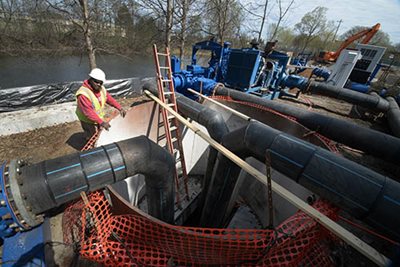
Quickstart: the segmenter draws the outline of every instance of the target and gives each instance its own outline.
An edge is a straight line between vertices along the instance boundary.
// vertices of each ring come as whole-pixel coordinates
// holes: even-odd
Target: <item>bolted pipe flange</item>
[[[8,172],[4,173],[4,177],[3,182],[5,188],[4,193],[4,198],[3,200],[6,208],[8,208],[12,221],[9,225],[13,225],[12,229],[24,230],[28,230],[42,223],[44,218],[37,218],[32,212],[27,209],[24,197],[20,190],[23,183],[22,179],[20,175],[23,171],[23,167],[19,167],[25,163],[22,161],[13,160],[6,164]]]

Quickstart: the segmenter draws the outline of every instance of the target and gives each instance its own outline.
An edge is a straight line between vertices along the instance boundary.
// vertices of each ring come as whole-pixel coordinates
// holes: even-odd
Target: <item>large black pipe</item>
[[[184,96],[176,93],[176,98],[179,111],[184,115],[192,119],[202,125],[206,128],[210,136],[215,140],[219,142],[221,141],[223,136],[229,131],[224,119],[223,119],[222,115],[207,107]],[[209,190],[209,186],[211,182],[212,173],[213,169],[218,153],[216,149],[210,147],[208,156],[207,165],[204,177],[202,184],[202,194],[199,203],[200,210],[199,213],[201,213],[201,209],[204,205],[206,195]]]
[[[394,181],[347,159],[326,150],[284,133],[258,122],[252,121],[245,127],[229,133],[223,137],[222,145],[242,158],[253,157],[264,163],[266,152],[271,156],[271,167],[324,198],[344,209],[357,218],[364,219],[392,234],[400,238],[400,202],[400,183]],[[213,177],[214,184],[210,185],[210,192],[207,197],[201,221],[206,227],[219,227],[226,223],[222,220],[226,215],[226,210],[232,196],[232,192],[237,180],[240,171],[236,165],[219,153],[217,162],[214,168]]]
[[[400,138],[400,110],[398,105],[396,101],[393,97],[387,97],[387,101],[389,102],[389,109],[386,115],[389,123],[390,128],[393,134],[394,135]]]
[[[204,126],[207,130],[211,138],[219,142],[221,141],[223,136],[229,131],[224,119],[222,115],[209,108],[178,93],[175,93],[178,109],[181,114],[191,119]],[[200,198],[198,206],[200,210],[199,212],[200,214],[205,201],[205,197],[208,191],[213,169],[216,159],[218,151],[210,146],[208,156],[207,165],[204,177],[202,181],[202,193]],[[148,90],[154,94],[158,96],[158,91],[155,84],[150,83],[146,83],[143,87],[143,89]]]
[[[360,150],[377,157],[400,165],[400,139],[387,134],[357,125],[353,123],[320,114],[275,101],[266,100],[259,97],[223,87],[215,88],[215,94],[218,95],[230,96],[233,100],[244,101],[257,104],[270,108],[279,112],[296,118],[298,122],[311,130],[315,131],[335,141]]]
[[[311,81],[308,86],[308,90],[313,94],[317,94],[334,98],[343,100],[347,102],[361,106],[367,108],[379,111],[386,112],[389,108],[389,102],[377,95],[370,95],[356,91],[343,88],[324,83],[319,82]]]
[[[25,206],[34,214],[40,214],[48,210],[80,197],[80,191],[90,192],[102,188],[106,185],[115,183],[136,174],[143,174],[145,178],[149,214],[169,223],[174,223],[174,174],[175,162],[171,155],[165,150],[143,135],[134,138],[107,145],[83,152],[73,154],[27,166],[21,167],[18,172],[19,189],[23,197]]]

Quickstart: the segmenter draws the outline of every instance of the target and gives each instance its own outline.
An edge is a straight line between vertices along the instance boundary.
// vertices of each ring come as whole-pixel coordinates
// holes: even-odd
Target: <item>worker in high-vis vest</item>
[[[95,67],[89,74],[89,79],[85,80],[76,93],[77,105],[76,113],[80,121],[85,134],[85,139],[88,140],[94,135],[97,130],[103,128],[107,130],[112,126],[104,119],[105,113],[104,107],[106,103],[119,110],[121,116],[125,118],[126,112],[116,100],[108,93],[103,85],[106,80],[106,74],[100,69]]]

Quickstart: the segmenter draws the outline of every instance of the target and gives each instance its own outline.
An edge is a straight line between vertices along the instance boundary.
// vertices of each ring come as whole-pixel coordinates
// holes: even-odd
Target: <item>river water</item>
[[[33,57],[27,58],[5,57],[0,58],[0,89],[3,89],[43,84],[76,81],[81,81],[87,78],[89,71],[89,67],[88,60],[86,56],[81,57],[77,56],[64,56],[62,57]],[[97,66],[105,71],[108,80],[135,77],[151,77],[155,76],[155,68],[152,54],[148,55],[136,56],[132,61],[121,57],[108,55],[96,56]]]

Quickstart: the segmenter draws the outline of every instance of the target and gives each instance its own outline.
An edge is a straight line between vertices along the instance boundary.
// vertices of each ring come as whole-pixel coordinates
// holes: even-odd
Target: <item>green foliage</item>
[[[115,20],[115,24],[126,30],[132,29],[134,25],[133,24],[133,19],[128,8],[124,3],[123,5],[121,5],[117,12],[117,15]]]
[[[75,53],[86,53],[84,30],[82,23],[82,12],[79,6],[79,1],[73,0],[21,0],[17,1],[4,1],[0,8],[0,53],[17,54],[33,53],[39,51],[53,51],[64,53],[71,51]],[[165,8],[166,0],[89,0],[89,14],[92,36],[92,42],[97,52],[115,53],[126,55],[137,52],[150,51],[153,43],[164,44],[165,26]],[[239,0],[189,0],[189,8],[185,27],[180,24],[182,0],[175,0],[174,23],[172,30],[171,50],[175,49],[181,45],[182,38],[185,38],[184,46],[186,51],[190,52],[193,43],[214,37],[217,42],[229,41],[236,47],[248,47],[251,40],[258,29],[258,24],[251,28],[246,26],[250,19],[250,11],[246,10]],[[327,7],[318,7],[304,15],[301,19],[293,28],[285,27],[283,21],[279,27],[268,18],[268,32],[272,35],[278,27],[275,37],[278,41],[277,49],[298,52],[306,51],[316,53],[323,49],[333,51],[339,47],[341,42],[336,40],[337,25],[333,22],[326,19]],[[391,46],[389,35],[380,30],[369,43],[388,47],[388,53],[400,53],[400,44]],[[345,38],[365,28],[360,26],[356,26],[340,37]],[[265,41],[261,40],[260,48],[272,36],[266,36]],[[293,12],[288,12],[288,16],[293,16]],[[181,29],[185,29],[185,33],[181,34]]]
[[[394,45],[394,49],[396,52],[400,53],[400,43],[398,43]]]
[[[325,29],[327,24],[326,13],[328,9],[325,7],[318,6],[312,11],[307,13],[302,17],[301,21],[294,26],[295,31],[299,33],[297,40],[299,45],[298,48],[302,47],[301,48],[301,53],[304,52],[311,41],[316,38],[320,38],[319,36]]]
[[[135,41],[135,47],[137,51],[148,49],[150,44],[150,48],[152,43],[158,43],[162,42],[163,38],[161,32],[163,28],[161,27],[162,25],[157,24],[155,20],[153,18],[149,17],[141,17],[135,26],[136,30],[136,35],[137,37]]]
[[[313,11],[307,13],[302,17],[301,21],[294,26],[295,30],[299,32],[299,34],[304,35],[309,35],[316,34],[323,30],[325,28],[326,22],[326,13],[328,9],[329,8],[319,6],[312,10]]]
[[[278,45],[281,50],[285,50],[288,51],[293,50],[293,43],[296,37],[295,33],[293,29],[289,28],[280,27],[277,32],[276,37],[275,35],[275,40],[278,40]],[[270,23],[268,32],[274,32],[272,31],[276,28],[276,24],[271,24]],[[270,39],[270,37],[267,38]]]

